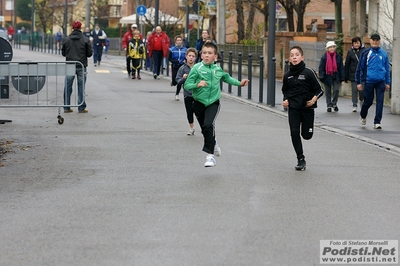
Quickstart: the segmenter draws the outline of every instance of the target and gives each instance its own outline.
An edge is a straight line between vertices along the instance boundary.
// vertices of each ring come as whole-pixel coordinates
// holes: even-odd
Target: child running
[[[136,79],[136,72],[137,74],[137,79],[141,79],[140,73],[140,69],[142,64],[142,59],[146,59],[146,55],[145,46],[143,42],[140,38],[140,32],[136,29],[133,33],[133,38],[129,41],[128,46],[128,54],[131,58],[132,66],[131,77],[132,79]]]
[[[194,65],[189,74],[184,84],[184,89],[192,92],[194,100],[193,105],[193,109],[199,124],[201,128],[204,139],[203,151],[207,153],[205,167],[212,167],[216,165],[216,161],[214,157],[220,155],[221,151],[218,145],[216,145],[215,132],[215,121],[220,109],[220,99],[221,95],[220,88],[220,80],[226,83],[236,86],[246,86],[249,80],[245,79],[239,81],[233,78],[218,65],[214,63],[218,56],[218,51],[217,47],[213,42],[203,44],[201,52],[202,61]]]
[[[288,117],[291,135],[292,143],[296,153],[298,161],[295,170],[306,170],[306,163],[301,140],[301,136],[306,140],[311,139],[313,135],[314,119],[314,110],[317,106],[317,100],[324,94],[315,72],[304,64],[304,54],[302,48],[298,46],[295,46],[290,49],[289,59],[290,63],[289,71],[284,74],[282,89],[283,95],[283,107],[288,109]]]
[[[194,64],[197,57],[197,50],[194,48],[189,48],[186,52],[186,61],[184,65],[180,67],[176,75],[176,82],[178,86],[182,86],[186,80],[189,73]],[[192,95],[192,91],[184,90],[184,101],[187,117],[188,122],[190,127],[189,132],[188,130],[187,135],[194,135],[195,130],[194,125],[194,121],[193,102],[194,100]]]
[[[179,95],[181,88],[182,84],[177,83],[176,79],[177,73],[179,69],[184,63],[187,48],[183,46],[183,44],[182,37],[179,35],[175,37],[175,46],[174,46],[169,49],[168,58],[172,65],[172,77],[171,86],[177,86],[175,96],[175,100],[179,102]]]

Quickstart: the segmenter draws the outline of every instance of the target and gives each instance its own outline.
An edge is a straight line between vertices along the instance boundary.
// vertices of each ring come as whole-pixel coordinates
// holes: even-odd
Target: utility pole
[[[400,114],[400,86],[396,86],[395,84],[400,84],[400,62],[399,64],[400,56],[400,4],[398,1],[394,1],[394,12],[393,35],[393,42],[392,75],[392,80],[391,93],[392,91],[391,100],[391,114]]]
[[[139,19],[139,14],[136,13],[136,23],[139,27],[140,24],[139,30],[140,28],[141,33],[142,31],[142,30]],[[140,5],[139,0],[136,0],[136,9],[135,9],[136,11],[139,5]]]
[[[65,0],[64,21],[64,25],[63,36],[67,36],[68,32],[67,30],[68,24],[68,0]]]
[[[276,14],[276,0],[269,0],[269,14],[268,37],[268,59],[267,57],[268,63],[268,71],[267,94],[267,105],[274,107],[275,105],[275,87],[276,89],[275,78],[276,75],[275,70],[276,64],[275,59],[276,61],[275,54],[275,34],[276,28],[275,24]]]
[[[91,29],[90,22],[90,0],[86,0],[86,4],[85,17],[85,28],[88,27],[90,28],[88,29]]]
[[[218,0],[217,17],[217,26],[218,24],[217,31],[218,31],[217,34],[218,38],[217,39],[217,43],[221,44],[225,44],[225,40],[226,32],[225,33],[226,25],[226,20],[225,15],[226,17],[226,11],[225,0]]]
[[[190,10],[189,12],[189,0],[187,0],[186,3],[186,11],[185,9],[186,14],[185,21],[186,19],[185,23],[186,27],[185,28],[185,38],[188,43],[189,41],[189,14]]]
[[[158,26],[159,24],[159,0],[155,0],[155,11],[154,24],[154,28]]]

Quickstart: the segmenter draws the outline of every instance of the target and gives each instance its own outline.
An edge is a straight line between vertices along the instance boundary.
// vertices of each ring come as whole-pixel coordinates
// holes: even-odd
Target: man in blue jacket
[[[376,33],[371,35],[370,41],[371,47],[364,50],[360,56],[360,59],[357,67],[356,76],[357,90],[364,90],[364,101],[360,113],[360,121],[361,125],[365,125],[368,112],[368,110],[373,103],[374,97],[374,90],[376,94],[376,109],[374,121],[374,129],[381,129],[381,122],[383,110],[384,96],[385,90],[388,91],[390,87],[390,69],[389,60],[386,51],[379,47],[380,43],[380,35]]]

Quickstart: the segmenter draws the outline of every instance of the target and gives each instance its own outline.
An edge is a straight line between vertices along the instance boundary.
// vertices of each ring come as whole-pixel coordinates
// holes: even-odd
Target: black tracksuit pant
[[[291,140],[297,156],[297,160],[304,158],[301,136],[306,140],[312,139],[314,128],[314,109],[310,108],[306,109],[297,109],[288,107],[288,117],[291,135]]]
[[[191,124],[194,122],[193,113],[194,113],[193,108],[193,103],[194,101],[192,96],[184,96],[184,100],[185,108],[187,116],[188,123]]]
[[[204,139],[203,151],[210,154],[214,154],[215,138],[215,121],[218,115],[220,108],[220,101],[218,100],[212,104],[206,107],[205,105],[198,101],[194,100],[193,105],[193,109],[199,124],[201,126],[202,132]]]

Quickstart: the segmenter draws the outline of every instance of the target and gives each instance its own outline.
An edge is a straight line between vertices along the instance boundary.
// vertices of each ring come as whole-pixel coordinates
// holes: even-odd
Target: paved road
[[[319,241],[323,239],[399,239],[399,153],[395,150],[383,149],[362,140],[319,127],[313,139],[304,143],[308,166],[305,172],[294,172],[296,161],[284,112],[278,108],[257,107],[255,103],[227,96],[222,98],[222,109],[217,121],[217,132],[222,154],[214,168],[204,168],[205,153],[201,152],[202,138],[198,130],[194,136],[186,136],[187,126],[182,101],[174,101],[174,92],[167,79],[155,80],[149,75],[144,74],[141,81],[128,79],[122,67],[109,55],[98,69],[90,66],[87,87],[88,114],[63,114],[66,122],[58,126],[55,108],[0,109],[0,116],[14,121],[0,126],[0,139],[4,143],[0,172],[0,265],[319,265]],[[18,61],[30,59],[44,61],[62,59],[55,56],[16,50],[13,58]]]

